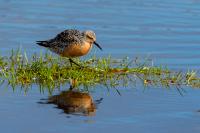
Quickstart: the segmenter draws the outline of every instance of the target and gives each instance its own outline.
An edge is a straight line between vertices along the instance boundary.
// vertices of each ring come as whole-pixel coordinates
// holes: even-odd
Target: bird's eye
[[[88,38],[93,40],[93,37],[87,35]]]

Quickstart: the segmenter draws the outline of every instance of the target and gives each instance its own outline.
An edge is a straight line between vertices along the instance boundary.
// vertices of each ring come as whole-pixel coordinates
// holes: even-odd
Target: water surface
[[[95,31],[97,35],[97,41],[104,49],[103,53],[96,48],[96,53],[98,57],[111,55],[116,58],[122,58],[126,56],[130,58],[140,57],[139,58],[149,57],[153,59],[155,65],[159,65],[167,66],[173,70],[180,70],[185,71],[193,69],[198,71],[200,63],[199,56],[200,58],[200,25],[200,0],[170,0],[166,1],[158,0],[133,0],[125,1],[117,0],[113,1],[99,0],[87,0],[83,1],[79,0],[68,1],[64,0],[57,1],[53,0],[33,0],[35,1],[0,0],[0,51],[1,55],[9,55],[11,49],[16,49],[20,47],[30,55],[35,52],[46,51],[35,44],[35,40],[42,40],[51,38],[65,29],[72,28],[76,28],[82,30],[91,29]],[[196,133],[200,132],[199,121],[200,123],[200,115],[198,111],[200,108],[200,91],[196,89],[184,88],[186,91],[182,97],[175,88],[168,89],[164,88],[144,88],[143,86],[119,88],[122,95],[121,97],[114,90],[109,92],[101,86],[97,86],[95,90],[90,93],[94,99],[104,98],[96,111],[96,115],[91,117],[68,115],[64,114],[62,110],[55,108],[55,105],[38,104],[41,98],[47,98],[49,93],[41,94],[38,90],[38,86],[33,86],[28,92],[26,96],[19,87],[13,92],[11,87],[1,86],[0,93],[0,118],[1,132],[8,133],[14,132],[53,133],[58,132],[62,133],[67,132],[146,132],[157,132],[161,133],[174,132],[180,132],[185,133],[192,132]]]

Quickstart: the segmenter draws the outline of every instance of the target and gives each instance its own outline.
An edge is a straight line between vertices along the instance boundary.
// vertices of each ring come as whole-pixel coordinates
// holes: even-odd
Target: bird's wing
[[[59,54],[63,53],[64,49],[69,46],[75,44],[81,44],[83,40],[83,36],[81,32],[77,30],[71,29],[67,30],[66,30],[58,34],[55,38],[45,41],[45,47],[47,47],[52,51],[58,54]],[[43,44],[42,46],[44,46]]]
[[[71,29],[70,30],[66,30],[60,33],[53,39],[49,40],[49,43],[53,45],[56,45],[57,47],[61,46],[59,47],[66,47],[71,44],[80,44],[83,36],[82,35],[80,31]]]

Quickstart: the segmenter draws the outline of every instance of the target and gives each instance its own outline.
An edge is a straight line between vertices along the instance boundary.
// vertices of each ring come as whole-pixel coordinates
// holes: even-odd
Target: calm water
[[[179,70],[186,71],[190,69],[198,70],[200,63],[200,0],[170,0],[166,1],[160,0],[133,0],[125,1],[117,0],[113,1],[99,0],[75,0],[71,1],[61,0],[59,2],[55,0],[36,0],[32,1],[20,0],[0,0],[0,51],[1,55],[8,55],[12,49],[20,48],[20,46],[30,54],[41,51],[41,48],[34,44],[36,40],[42,40],[50,38],[65,29],[72,28],[76,28],[81,30],[90,29],[94,30],[97,35],[97,41],[104,48],[103,52],[96,50],[97,56],[104,56],[111,55],[116,58],[121,58],[125,56],[129,56],[129,58],[140,57],[149,57],[153,59],[155,65],[165,65],[174,70]],[[188,88],[184,88],[186,92],[182,97],[175,88],[168,89],[162,88],[149,88],[145,89],[140,86],[133,88],[120,88],[121,96],[114,91],[107,92],[105,88],[97,87],[95,91],[91,92],[94,100],[103,98],[102,102],[99,106],[95,116],[88,117],[64,114],[62,110],[55,108],[55,105],[42,104],[38,104],[41,98],[47,98],[48,93],[40,94],[36,85],[29,90],[27,95],[18,87],[14,93],[10,87],[1,86],[0,93],[0,132],[9,133],[17,132],[42,133],[86,132],[146,132],[150,133],[159,132],[159,133],[176,132],[188,133],[189,132],[200,133],[200,113],[196,111],[200,110],[200,90]]]

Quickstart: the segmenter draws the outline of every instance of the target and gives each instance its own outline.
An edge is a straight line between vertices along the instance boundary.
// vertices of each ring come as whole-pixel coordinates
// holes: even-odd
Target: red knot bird
[[[71,59],[74,57],[79,57],[85,55],[89,52],[93,45],[94,44],[101,50],[102,50],[101,46],[97,43],[96,42],[96,37],[95,33],[91,30],[87,30],[82,32],[78,30],[72,29],[68,29],[58,34],[55,38],[44,41],[37,41],[36,43],[41,46],[45,47],[49,49],[53,52],[63,57],[68,57],[71,65],[72,67],[72,63],[73,63],[79,66],[79,64],[78,64]]]

